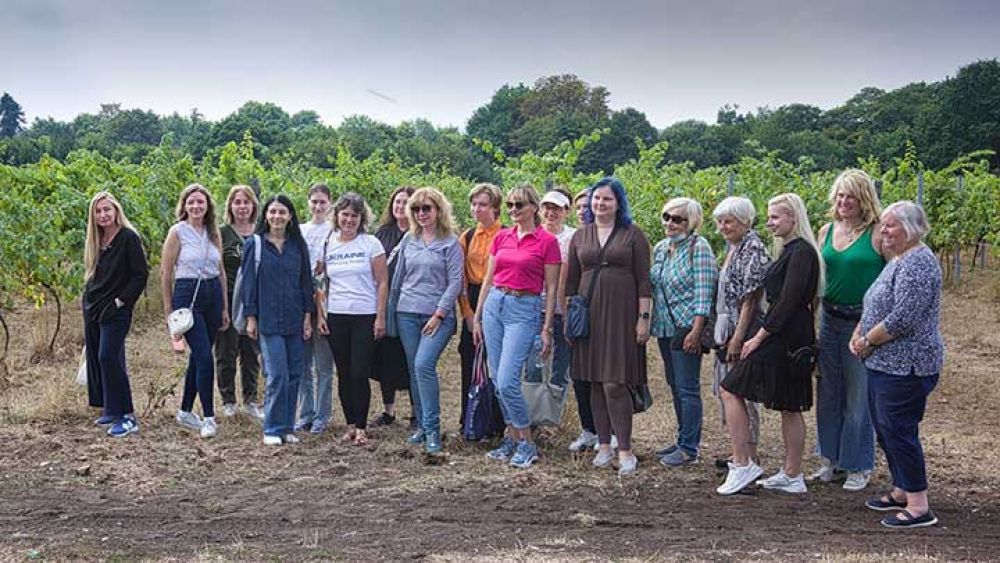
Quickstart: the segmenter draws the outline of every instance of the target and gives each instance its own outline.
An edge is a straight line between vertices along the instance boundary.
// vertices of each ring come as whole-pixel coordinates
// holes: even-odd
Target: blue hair
[[[633,219],[629,202],[626,194],[624,185],[616,178],[612,176],[607,176],[596,182],[587,190],[586,194],[584,212],[584,223],[589,224],[594,221],[594,217],[591,207],[591,200],[593,192],[602,187],[609,187],[612,191],[617,201],[618,207],[615,219],[615,225],[619,227],[627,227],[633,224]]]

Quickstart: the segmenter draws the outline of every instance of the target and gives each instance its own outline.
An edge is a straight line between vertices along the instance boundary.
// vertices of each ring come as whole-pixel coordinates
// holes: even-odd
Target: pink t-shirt
[[[495,286],[541,294],[544,287],[544,268],[546,264],[562,264],[558,239],[540,227],[518,239],[516,226],[514,227],[501,229],[494,238],[490,250],[495,262],[493,282]]]

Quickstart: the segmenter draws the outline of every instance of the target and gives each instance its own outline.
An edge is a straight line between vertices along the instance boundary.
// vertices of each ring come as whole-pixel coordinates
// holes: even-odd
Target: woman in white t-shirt
[[[377,238],[365,232],[373,215],[361,195],[349,192],[339,198],[331,213],[331,221],[335,230],[330,234],[322,253],[327,290],[319,293],[319,305],[321,313],[319,328],[321,334],[327,334],[338,373],[338,390],[348,427],[344,439],[360,446],[367,445],[366,427],[370,400],[369,376],[371,372],[376,340],[385,335],[385,310],[388,291],[388,275],[384,248]]]

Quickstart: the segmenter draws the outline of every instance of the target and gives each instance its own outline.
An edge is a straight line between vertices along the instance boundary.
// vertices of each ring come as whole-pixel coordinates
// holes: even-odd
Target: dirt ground
[[[980,276],[946,296],[943,324],[948,348],[948,361],[922,427],[930,475],[932,505],[942,524],[916,532],[891,532],[877,525],[881,515],[863,508],[864,498],[888,487],[883,459],[867,492],[850,494],[836,485],[810,485],[809,494],[796,496],[766,492],[722,498],[713,491],[724,476],[711,465],[727,448],[706,374],[702,381],[706,420],[701,462],[671,471],[657,464],[651,452],[673,436],[674,422],[658,356],[652,351],[650,376],[655,402],[652,411],[637,416],[634,442],[641,461],[638,476],[619,480],[615,472],[592,469],[589,456],[572,456],[565,448],[579,430],[571,395],[562,428],[542,438],[543,461],[526,472],[486,461],[487,444],[467,444],[456,438],[459,377],[454,342],[443,362],[443,410],[448,436],[444,459],[429,460],[405,443],[402,425],[377,433],[365,449],[339,442],[343,419],[340,413],[334,430],[296,446],[273,448],[260,444],[260,427],[244,416],[220,419],[219,437],[207,442],[178,427],[171,418],[179,402],[181,358],[172,354],[157,316],[141,318],[127,344],[141,432],[121,441],[107,438],[90,423],[95,413],[86,407],[85,390],[72,384],[79,353],[79,321],[72,317],[53,358],[28,361],[41,347],[44,316],[26,306],[6,314],[15,332],[0,405],[0,557],[4,559],[154,559],[173,560],[346,559],[539,560],[668,559],[975,560],[997,559],[1000,548],[1000,461],[995,434],[1000,422],[997,360],[1000,355],[1000,303],[995,276]],[[767,412],[762,439],[762,464],[768,472],[778,469],[782,452],[777,414]],[[814,418],[810,412],[808,447],[813,445]],[[373,386],[373,415],[381,403]],[[817,459],[808,457],[806,470],[816,468]]]

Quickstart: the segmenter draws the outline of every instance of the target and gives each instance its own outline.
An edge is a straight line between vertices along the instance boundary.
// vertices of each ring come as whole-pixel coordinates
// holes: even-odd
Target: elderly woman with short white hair
[[[880,521],[885,527],[901,529],[931,526],[938,522],[928,503],[925,461],[919,437],[919,423],[923,418],[928,396],[937,384],[944,360],[944,347],[939,328],[942,280],[941,270],[936,255],[921,241],[930,229],[924,209],[910,201],[900,201],[887,207],[880,218],[883,248],[892,258],[865,294],[862,317],[850,345],[851,351],[864,360],[868,373],[870,416],[875,425],[878,442],[885,454],[891,475],[893,488],[888,494],[867,500],[866,506],[874,510],[899,512]]]
[[[771,260],[765,245],[753,227],[756,216],[755,206],[748,198],[731,196],[726,198],[715,207],[713,214],[717,229],[727,242],[728,249],[719,275],[716,296],[716,315],[715,340],[718,348],[714,364],[712,389],[720,404],[720,418],[724,427],[731,423],[727,418],[720,391],[721,381],[728,375],[729,369],[740,357],[745,338],[755,333],[761,325],[763,315],[761,304],[764,277]],[[756,460],[759,431],[760,405],[747,400],[746,409],[748,420],[736,422],[749,427],[748,439],[750,458]],[[717,469],[728,469],[728,463],[731,459],[716,460]]]
[[[666,237],[654,246],[650,276],[654,304],[651,334],[657,338],[664,365],[666,379],[671,391],[678,433],[674,443],[656,452],[662,464],[668,467],[675,467],[696,461],[699,453],[703,414],[699,379],[703,349],[701,335],[714,306],[713,295],[718,277],[718,268],[710,243],[697,233],[703,222],[701,205],[691,198],[673,198],[664,205],[661,217]]]

